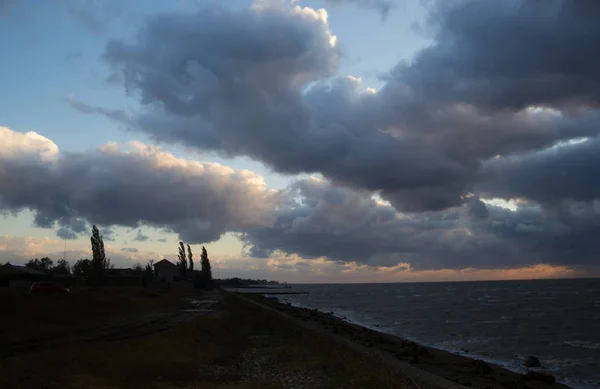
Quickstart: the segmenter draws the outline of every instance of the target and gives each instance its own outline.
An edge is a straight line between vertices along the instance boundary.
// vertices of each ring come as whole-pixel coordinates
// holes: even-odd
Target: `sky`
[[[382,282],[486,280],[600,276],[600,229],[600,138],[600,65],[600,4],[595,1],[471,0],[336,0],[310,1],[268,0],[192,1],[0,0],[0,258],[0,262],[23,263],[34,257],[74,260],[90,257],[89,237],[92,224],[101,228],[112,263],[121,268],[164,258],[175,261],[180,239],[198,253],[203,244],[208,250],[215,276],[264,278],[292,282]]]

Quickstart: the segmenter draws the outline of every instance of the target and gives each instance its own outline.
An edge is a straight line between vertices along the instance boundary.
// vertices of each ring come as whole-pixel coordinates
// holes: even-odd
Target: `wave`
[[[573,347],[589,349],[600,349],[600,342],[596,342],[582,341],[577,340],[573,341],[566,341],[563,343]]]

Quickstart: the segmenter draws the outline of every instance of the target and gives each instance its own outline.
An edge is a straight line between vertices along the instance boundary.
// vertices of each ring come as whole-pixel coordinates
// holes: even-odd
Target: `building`
[[[42,281],[47,281],[51,279],[52,275],[43,271],[26,267],[27,266],[14,265],[10,264],[6,264],[0,267],[0,287],[11,287],[16,288],[21,287],[28,288],[33,282]]]
[[[136,274],[134,270],[130,268],[111,268],[113,269],[108,269],[107,272],[108,276],[123,277],[138,277],[139,279],[139,274]]]
[[[163,278],[167,282],[172,283],[175,278],[181,278],[180,272],[177,266],[171,262],[165,259],[164,259],[152,265],[154,266],[154,273],[156,277]]]
[[[113,268],[107,270],[105,275],[102,280],[102,284],[109,286],[138,286],[143,284],[143,280],[140,274],[136,274],[134,270],[130,268]]]

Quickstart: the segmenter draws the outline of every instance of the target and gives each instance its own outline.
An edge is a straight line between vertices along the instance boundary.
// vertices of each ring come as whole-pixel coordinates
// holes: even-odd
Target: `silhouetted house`
[[[180,273],[179,269],[176,265],[169,261],[164,259],[154,264],[154,273],[156,277],[163,278],[165,281],[170,283],[174,281],[175,278],[180,278]]]
[[[47,281],[51,279],[52,275],[43,271],[18,265],[6,264],[0,267],[0,287],[29,287],[33,282],[42,281]]]
[[[129,268],[122,268],[116,269],[118,268],[108,269],[108,274],[109,276],[128,277],[133,277],[137,276],[139,277],[140,276],[136,274],[133,269]]]
[[[119,268],[117,269],[113,268],[108,270],[105,277],[103,277],[102,282],[104,285],[111,286],[139,286],[142,282],[142,278],[140,274],[136,274],[134,270],[130,268]]]

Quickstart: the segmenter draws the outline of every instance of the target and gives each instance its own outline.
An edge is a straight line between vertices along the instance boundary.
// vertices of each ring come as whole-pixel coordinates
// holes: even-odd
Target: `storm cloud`
[[[169,229],[190,243],[215,241],[226,231],[243,231],[247,228],[270,223],[270,211],[276,200],[274,193],[267,188],[261,177],[249,171],[232,169],[218,164],[197,162],[179,159],[154,147],[135,142],[130,143],[127,150],[121,150],[117,144],[108,144],[95,151],[72,153],[60,153],[57,146],[50,140],[33,132],[22,134],[0,126],[0,138],[4,141],[0,145],[0,210],[16,212],[26,208],[35,211],[35,225],[48,228],[59,226],[59,236],[72,239],[74,234],[89,233],[89,224],[136,227],[142,224]],[[137,240],[145,238],[138,230]]]
[[[476,105],[493,110],[503,109],[518,110],[533,105],[560,107],[596,106],[600,97],[597,86],[600,79],[600,73],[596,65],[600,60],[600,53],[592,48],[600,45],[600,3],[593,0],[574,1],[564,0],[553,0],[542,2],[531,0],[511,0],[495,2],[476,0],[462,0],[452,2],[438,1],[433,3],[428,20],[429,29],[434,35],[435,44],[419,52],[410,64],[401,64],[394,71],[394,76],[405,83],[415,92],[431,101],[450,101]]]
[[[516,246],[510,241],[494,233],[489,227],[488,219],[472,221],[466,216],[466,209],[458,208],[440,212],[430,212],[411,214],[400,214],[391,205],[378,202],[367,193],[334,186],[322,180],[309,179],[297,182],[289,188],[288,195],[296,201],[278,212],[276,222],[270,227],[257,229],[243,235],[244,241],[251,247],[250,251],[253,256],[270,257],[278,251],[297,254],[304,258],[317,258],[322,257],[341,262],[353,262],[375,266],[394,266],[403,265],[417,270],[451,268],[497,268],[500,262],[504,266],[517,267],[526,264],[528,260],[520,256]]]
[[[333,182],[362,190],[378,191],[398,209],[410,211],[438,210],[461,205],[484,161],[499,155],[524,153],[575,138],[598,134],[597,89],[599,79],[596,54],[588,49],[597,45],[600,35],[596,2],[551,1],[547,3],[514,0],[506,2],[461,1],[432,3],[426,29],[432,34],[433,44],[417,53],[411,61],[402,61],[384,77],[385,83],[379,91],[364,88],[357,77],[335,77],[341,58],[338,41],[329,28],[326,10],[260,4],[244,10],[231,10],[215,6],[200,8],[197,12],[160,14],[148,21],[132,40],[112,41],[107,45],[104,59],[123,80],[126,92],[137,97],[146,108],[120,121],[163,142],[183,144],[232,156],[243,155],[261,161],[281,174],[320,173]],[[79,105],[80,112],[117,115],[115,110]]]
[[[571,266],[593,264],[600,252],[600,187],[596,184],[599,166],[600,93],[600,5],[597,1],[533,0],[482,1],[464,0],[451,2],[433,1],[422,29],[431,39],[431,44],[386,72],[379,90],[368,88],[359,77],[338,75],[343,56],[340,43],[329,26],[327,11],[261,1],[246,9],[230,9],[216,5],[152,16],[133,36],[107,42],[103,57],[115,80],[122,82],[123,92],[138,102],[140,108],[101,107],[70,100],[71,107],[84,114],[102,114],[159,142],[215,152],[224,157],[247,156],[282,174],[314,173],[324,179],[298,179],[283,191],[270,191],[259,176],[218,165],[181,160],[154,147],[133,143],[127,152],[112,144],[91,152],[59,153],[55,144],[36,134],[3,133],[11,147],[0,147],[0,210],[34,209],[38,226],[58,227],[65,238],[85,230],[89,222],[138,228],[143,224],[172,230],[187,242],[213,241],[229,231],[239,234],[253,257],[269,257],[279,252],[375,266],[403,266],[414,269],[514,268],[542,263]],[[516,202],[515,210],[493,205],[492,198]],[[357,5],[374,5],[388,2],[348,1]]]
[[[600,177],[600,139],[596,138],[581,140],[522,155],[494,159],[489,161],[482,170],[479,187],[488,197],[513,198],[526,198],[552,208],[564,201],[589,202],[600,198],[600,184],[595,177]]]
[[[389,204],[377,200],[368,193],[340,187],[319,179],[308,179],[295,182],[286,192],[290,201],[286,207],[278,210],[276,222],[271,226],[252,230],[242,236],[254,257],[272,257],[279,252],[296,254],[303,258],[324,258],[342,263],[353,262],[362,265],[390,267],[403,266],[413,270],[522,268],[542,263],[561,266],[588,265],[596,263],[600,245],[596,237],[600,230],[599,216],[600,204],[596,204],[596,220],[570,222],[557,213],[537,205],[521,204],[514,210],[485,204],[479,198],[469,198],[464,206],[450,208],[446,210],[414,213],[399,213]],[[590,209],[580,209],[580,214],[591,215]]]
[[[252,257],[269,257],[293,254],[306,259],[324,258],[341,264],[351,262],[361,265],[426,270],[474,268],[479,269],[517,268],[543,263],[557,265],[584,265],[593,264],[600,245],[595,237],[598,232],[599,202],[572,203],[570,209],[552,208],[520,202],[516,210],[492,206],[473,196],[465,198],[465,204],[440,211],[400,212],[389,203],[378,198],[372,191],[351,189],[320,178],[299,179],[280,191],[268,190],[260,176],[247,171],[235,171],[220,165],[179,159],[156,148],[133,142],[126,151],[110,143],[97,150],[77,153],[61,153],[53,142],[35,133],[19,133],[0,127],[2,138],[9,141],[10,147],[0,147],[0,209],[13,212],[26,208],[34,212],[36,225],[56,229],[60,237],[70,239],[89,232],[89,224],[134,227],[145,225],[173,231],[183,240],[193,243],[214,241],[226,232],[237,233]],[[143,241],[149,239],[139,228],[134,240]]]

